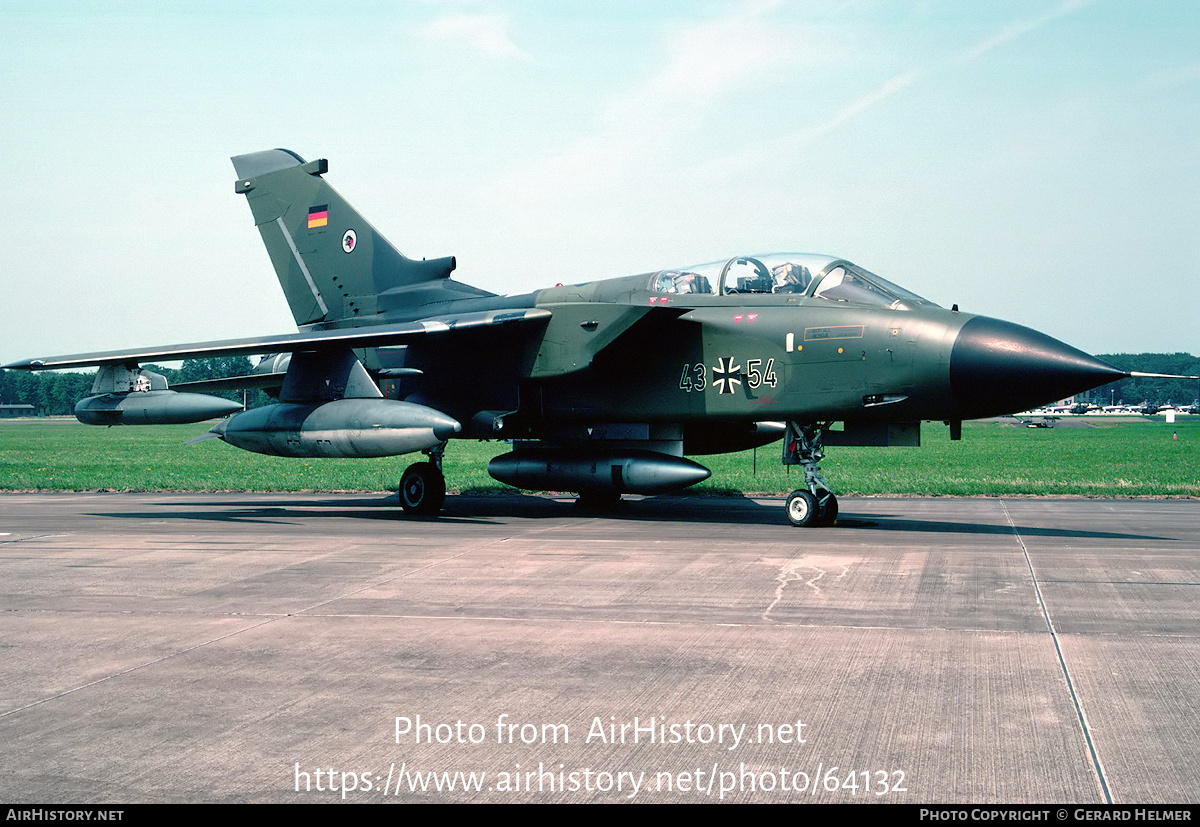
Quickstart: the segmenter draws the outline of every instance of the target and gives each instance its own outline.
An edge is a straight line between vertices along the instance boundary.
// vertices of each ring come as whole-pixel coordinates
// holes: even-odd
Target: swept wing
[[[548,322],[552,315],[550,311],[537,308],[510,309],[435,317],[418,321],[359,328],[317,331],[146,348],[37,358],[4,365],[5,369],[32,370],[60,369],[91,366],[120,365],[158,361],[170,361],[196,358],[323,350],[339,348],[366,348],[396,344],[418,337],[443,334],[451,331],[526,323]]]

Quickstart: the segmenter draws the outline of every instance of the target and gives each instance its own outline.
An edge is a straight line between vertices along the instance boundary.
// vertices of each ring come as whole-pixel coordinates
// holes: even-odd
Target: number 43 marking
[[[679,385],[680,389],[686,392],[697,391],[702,391],[707,387],[705,366],[701,363],[693,365],[685,363]]]

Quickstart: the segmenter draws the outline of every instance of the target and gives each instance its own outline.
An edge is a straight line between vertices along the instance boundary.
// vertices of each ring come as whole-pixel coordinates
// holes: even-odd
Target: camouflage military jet
[[[292,457],[372,457],[424,452],[429,458],[406,469],[398,487],[404,510],[435,515],[444,503],[442,455],[451,438],[512,440],[512,451],[490,461],[489,474],[515,487],[578,492],[583,502],[611,503],[625,493],[653,494],[679,490],[709,477],[708,468],[686,457],[737,451],[782,440],[782,462],[804,468],[804,485],[788,497],[785,516],[796,526],[833,524],[839,504],[818,469],[825,445],[918,445],[922,420],[945,420],[957,440],[962,420],[1027,410],[1130,374],[1041,333],[1007,322],[943,308],[840,257],[796,253],[753,255],[582,284],[560,285],[523,295],[499,296],[453,280],[454,257],[416,260],[402,255],[324,180],[328,164],[278,149],[233,157],[237,192],[246,196],[300,332],[294,334],[37,359],[4,366],[29,370],[99,366],[92,396],[77,404],[77,418],[92,424],[185,422],[231,414],[205,435],[253,452]],[[139,367],[149,361],[266,353],[253,375],[170,390],[161,377]],[[277,391],[278,403],[249,410],[197,390],[248,385]]]

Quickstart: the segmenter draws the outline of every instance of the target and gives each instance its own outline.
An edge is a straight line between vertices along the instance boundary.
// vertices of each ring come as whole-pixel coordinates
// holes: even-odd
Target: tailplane
[[[390,318],[420,317],[419,307],[432,301],[494,295],[448,280],[456,265],[453,257],[425,260],[409,259],[397,250],[322,178],[329,166],[324,159],[307,162],[289,150],[275,149],[232,157],[239,178],[235,191],[245,194],[297,325],[343,326],[366,323],[384,313]]]

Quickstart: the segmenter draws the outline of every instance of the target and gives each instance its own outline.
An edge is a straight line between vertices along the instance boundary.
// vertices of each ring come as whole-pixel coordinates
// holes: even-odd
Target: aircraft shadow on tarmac
[[[91,516],[144,520],[181,519],[253,524],[296,525],[330,519],[379,520],[401,525],[405,523],[456,524],[493,524],[508,519],[599,519],[786,527],[779,502],[761,502],[745,496],[652,497],[628,499],[609,509],[583,508],[568,496],[554,497],[515,493],[500,495],[450,495],[440,517],[415,517],[401,511],[396,495],[351,497],[332,495],[327,499],[264,498],[260,495],[246,501],[207,501],[182,504],[176,501],[158,503],[170,511],[100,512]],[[1013,535],[1055,538],[1169,541],[1176,538],[1133,533],[1036,526],[1012,526],[1006,522],[982,523],[924,519],[901,513],[870,514],[869,519],[854,516],[854,499],[843,500],[843,512],[834,527],[793,529],[798,541],[813,534],[828,538],[835,531],[874,531],[982,535]]]

